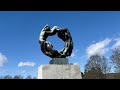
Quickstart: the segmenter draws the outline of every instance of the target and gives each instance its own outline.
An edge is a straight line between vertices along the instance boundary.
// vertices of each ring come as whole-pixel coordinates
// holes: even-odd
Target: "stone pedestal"
[[[61,65],[50,64],[46,65],[42,65],[38,67],[38,79],[82,79],[81,74],[80,68],[79,64],[75,65],[71,65],[69,64]]]

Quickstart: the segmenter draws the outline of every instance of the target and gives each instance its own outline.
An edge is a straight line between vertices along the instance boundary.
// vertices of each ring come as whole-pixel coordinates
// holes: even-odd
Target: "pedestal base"
[[[47,65],[42,65],[39,67],[38,68],[38,79],[82,79],[80,70],[80,66],[78,65],[68,65],[70,64],[63,65],[59,65],[49,64]]]
[[[68,59],[66,58],[53,58],[50,62],[49,64],[56,64],[60,65],[64,64],[68,64]]]

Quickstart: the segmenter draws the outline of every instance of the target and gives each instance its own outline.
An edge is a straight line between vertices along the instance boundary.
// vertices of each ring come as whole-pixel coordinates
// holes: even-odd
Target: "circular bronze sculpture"
[[[52,58],[66,58],[66,57],[71,55],[73,47],[73,43],[71,35],[68,29],[66,28],[60,28],[56,26],[54,26],[51,30],[50,28],[47,24],[42,30],[40,34],[39,41],[41,47],[41,51],[46,55]],[[65,42],[64,48],[60,51],[58,51],[54,49],[52,44],[48,41],[46,40],[48,36],[53,36],[54,35],[57,34],[57,36]]]

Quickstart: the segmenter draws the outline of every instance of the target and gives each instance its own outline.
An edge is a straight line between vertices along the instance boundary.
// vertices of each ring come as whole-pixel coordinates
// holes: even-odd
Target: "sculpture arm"
[[[57,30],[58,32],[60,28],[58,26],[54,26],[51,30],[52,31]]]
[[[49,34],[50,36],[54,35],[60,30],[58,26],[54,26],[50,31],[46,31],[46,34]]]

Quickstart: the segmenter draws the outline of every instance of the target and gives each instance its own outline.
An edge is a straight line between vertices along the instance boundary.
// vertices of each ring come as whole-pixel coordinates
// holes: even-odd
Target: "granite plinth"
[[[80,66],[79,64],[73,65],[68,64],[62,65],[49,64],[47,65],[43,65],[39,66],[38,71],[38,79],[82,79],[81,75]]]

